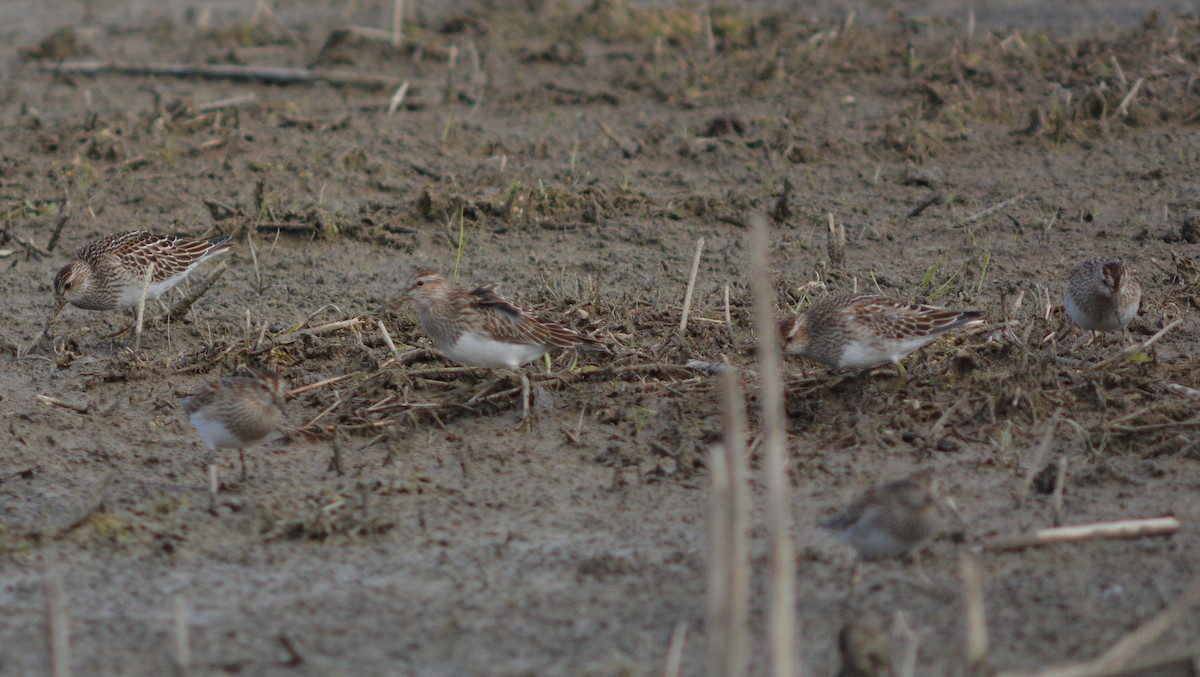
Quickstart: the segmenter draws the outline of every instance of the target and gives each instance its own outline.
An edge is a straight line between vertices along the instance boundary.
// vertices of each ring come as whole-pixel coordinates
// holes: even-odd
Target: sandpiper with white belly
[[[405,284],[405,300],[412,300],[416,306],[421,327],[440,350],[452,361],[467,366],[516,371],[521,379],[523,391],[523,419],[529,415],[529,379],[520,371],[521,367],[556,349],[578,348],[604,350],[602,344],[563,325],[539,318],[500,295],[494,285],[471,288],[457,286],[447,282],[438,272],[423,269],[411,275]]]

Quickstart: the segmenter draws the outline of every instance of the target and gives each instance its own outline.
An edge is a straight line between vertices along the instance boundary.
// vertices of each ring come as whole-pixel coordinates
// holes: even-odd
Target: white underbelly
[[[148,286],[146,296],[147,302],[154,301],[167,291],[174,287],[186,277],[186,273],[161,281],[152,283]],[[117,300],[117,308],[135,308],[141,299],[142,287],[139,283],[124,290]]]
[[[221,421],[204,415],[199,412],[191,414],[189,419],[207,445],[212,449],[233,448],[241,448],[245,446],[244,442],[230,431]]]
[[[516,344],[499,341],[472,333],[465,333],[452,345],[442,349],[450,359],[463,365],[479,367],[517,370],[523,365],[540,357],[548,351],[542,345]]]
[[[1133,319],[1138,309],[1137,304],[1130,304],[1119,317],[1116,313],[1103,312],[1097,315],[1090,315],[1082,310],[1069,293],[1064,293],[1064,307],[1070,318],[1082,329],[1092,331],[1113,331],[1121,329]]]
[[[863,559],[874,559],[902,554],[910,548],[911,544],[893,536],[884,529],[877,527],[860,528],[856,526],[846,531],[836,534],[839,538],[853,546]]]
[[[847,344],[842,353],[837,366],[844,369],[866,369],[889,363],[897,363],[902,358],[934,340],[937,336],[923,336],[889,344],[885,350],[879,346],[863,341],[852,341]]]

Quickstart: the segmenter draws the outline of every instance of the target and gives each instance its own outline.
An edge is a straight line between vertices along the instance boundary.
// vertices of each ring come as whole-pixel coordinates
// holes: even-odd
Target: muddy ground
[[[982,553],[992,669],[1025,670],[1092,657],[1170,603],[1200,571],[1200,449],[1196,436],[1200,199],[1197,195],[1200,22],[1168,12],[1071,33],[923,15],[902,4],[873,3],[857,14],[777,8],[659,9],[613,2],[580,5],[533,1],[410,16],[402,46],[337,27],[389,25],[383,3],[276,3],[273,15],[253,15],[253,2],[178,7],[96,2],[49,11],[32,2],[6,4],[0,118],[0,288],[5,298],[0,389],[0,675],[48,674],[47,583],[60,576],[74,674],[157,675],[177,673],[176,608],[184,613],[195,674],[660,675],[673,631],[684,626],[683,674],[701,674],[705,663],[705,455],[721,434],[714,377],[682,366],[691,358],[754,367],[746,236],[751,211],[770,216],[780,316],[828,290],[875,289],[901,297],[986,311],[989,327],[941,341],[908,359],[904,384],[888,369],[860,382],[798,359],[787,362],[801,656],[812,676],[838,672],[837,631],[850,620],[875,618],[888,629],[896,659],[919,637],[916,675],[960,675],[962,637],[959,556],[985,538],[1054,524],[1053,472],[1032,474],[1067,458],[1062,524],[1175,514],[1183,525],[1173,537]],[[67,310],[52,327],[53,344],[32,350],[51,304],[51,279],[77,246],[99,235],[134,228],[236,237],[228,270],[182,321],[150,325],[138,350],[107,336],[126,322],[119,314]],[[496,282],[521,303],[612,343],[613,352],[535,366],[536,426],[519,431],[513,382],[448,368],[422,336],[411,308],[389,308],[405,275],[428,266],[473,283]],[[846,602],[852,552],[814,525],[870,485],[932,466],[966,518],[965,540],[940,536],[922,552],[927,582],[903,560],[867,564],[859,593]],[[237,482],[235,455],[221,455],[228,484],[215,515],[208,513],[203,445],[180,411],[179,398],[242,364],[279,370],[298,388],[336,378],[293,398],[284,429],[250,452],[250,479]],[[1059,306],[1061,284],[1071,264],[1099,253],[1126,257],[1145,281],[1148,301],[1129,333],[1082,345]],[[313,67],[323,80],[291,84],[113,73],[53,75],[52,64],[88,60],[123,63]],[[1192,610],[1137,659],[1195,650],[1200,618]],[[697,238],[707,238],[688,335],[674,334]],[[844,259],[827,248],[828,215],[847,229]],[[1152,348],[1093,367],[1180,319]],[[755,575],[753,631],[763,637],[764,587]],[[766,534],[756,511],[753,561],[763,570]],[[381,339],[380,320],[398,344],[401,366]],[[1177,663],[1153,674],[1195,674]]]

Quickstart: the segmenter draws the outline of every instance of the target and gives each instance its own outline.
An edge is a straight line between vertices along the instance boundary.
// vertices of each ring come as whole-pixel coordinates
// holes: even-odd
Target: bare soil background
[[[747,214],[771,214],[781,317],[827,290],[865,289],[988,313],[988,328],[940,341],[909,359],[903,385],[887,369],[862,382],[798,360],[787,363],[801,653],[811,675],[837,674],[839,628],[856,618],[905,625],[920,638],[917,675],[960,674],[962,633],[957,556],[981,538],[1054,523],[1045,475],[1023,494],[1041,440],[1051,441],[1042,464],[1069,459],[1063,523],[1173,514],[1184,524],[1173,538],[1086,543],[982,556],[993,668],[1022,670],[1093,656],[1174,600],[1199,570],[1196,415],[1200,211],[1197,189],[1200,21],[1169,12],[1144,16],[1114,2],[1115,27],[1082,22],[1083,34],[985,16],[970,34],[965,19],[917,14],[905,3],[808,10],[775,6],[693,8],[535,2],[418,11],[401,46],[335,28],[389,23],[380,3],[275,3],[274,15],[253,16],[253,2],[161,9],[152,3],[5,4],[0,102],[0,286],[6,319],[0,334],[0,674],[47,674],[46,570],[61,574],[75,674],[174,674],[174,604],[185,606],[196,674],[659,675],[673,629],[685,624],[684,674],[701,674],[705,656],[705,453],[720,437],[715,377],[682,366],[690,359],[732,362],[754,372],[746,254]],[[131,229],[236,236],[229,270],[183,321],[149,327],[139,351],[107,337],[125,318],[70,309],[53,326],[53,347],[30,353],[51,305],[51,281],[74,247],[102,234]],[[613,356],[562,357],[536,377],[537,426],[519,432],[513,382],[444,367],[406,308],[390,307],[406,275],[429,266],[473,283],[496,282],[525,306],[613,342]],[[927,583],[903,560],[867,564],[860,592],[846,601],[851,551],[814,525],[870,485],[932,466],[967,519],[965,542],[942,536],[923,551]],[[242,364],[279,370],[298,387],[344,376],[294,398],[284,430],[250,452],[250,479],[237,483],[234,454],[221,457],[230,486],[209,515],[202,443],[179,410],[180,397]],[[1101,253],[1126,257],[1142,275],[1148,299],[1129,333],[1083,345],[1060,309],[1061,283],[1073,263]],[[46,72],[55,63],[81,60],[296,67],[385,76],[381,87]],[[707,238],[689,333],[674,336],[696,238]],[[1156,643],[1149,655],[1195,648],[1200,619],[1193,611]],[[1090,367],[1181,317],[1183,322],[1148,350],[1099,370]],[[830,213],[849,235],[844,261],[831,260],[825,238]],[[375,323],[380,319],[405,352],[397,366]],[[756,576],[753,630],[762,636],[763,587]],[[756,516],[755,562],[765,562],[764,529]],[[387,111],[401,82],[410,86],[395,112]]]

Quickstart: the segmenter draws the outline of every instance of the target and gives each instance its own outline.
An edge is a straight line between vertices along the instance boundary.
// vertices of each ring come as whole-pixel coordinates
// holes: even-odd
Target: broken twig
[[[679,328],[679,339],[685,337],[691,305],[700,262],[705,242],[705,237],[700,237],[697,242],[696,250],[691,269],[688,282],[685,293]]]
[[[278,84],[310,84],[323,82],[327,84],[371,88],[398,86],[402,79],[395,76],[298,68],[217,64],[192,65],[188,64],[160,64],[111,61],[75,61],[39,65],[39,71],[57,74],[88,75],[116,74],[138,76],[146,75],[241,81],[254,81]]]
[[[1041,529],[1031,533],[995,537],[983,540],[984,549],[995,551],[1021,549],[1059,542],[1074,542],[1098,539],[1119,539],[1169,535],[1177,531],[1181,525],[1175,517],[1161,517],[1157,518],[1142,518],[1100,523]]]

